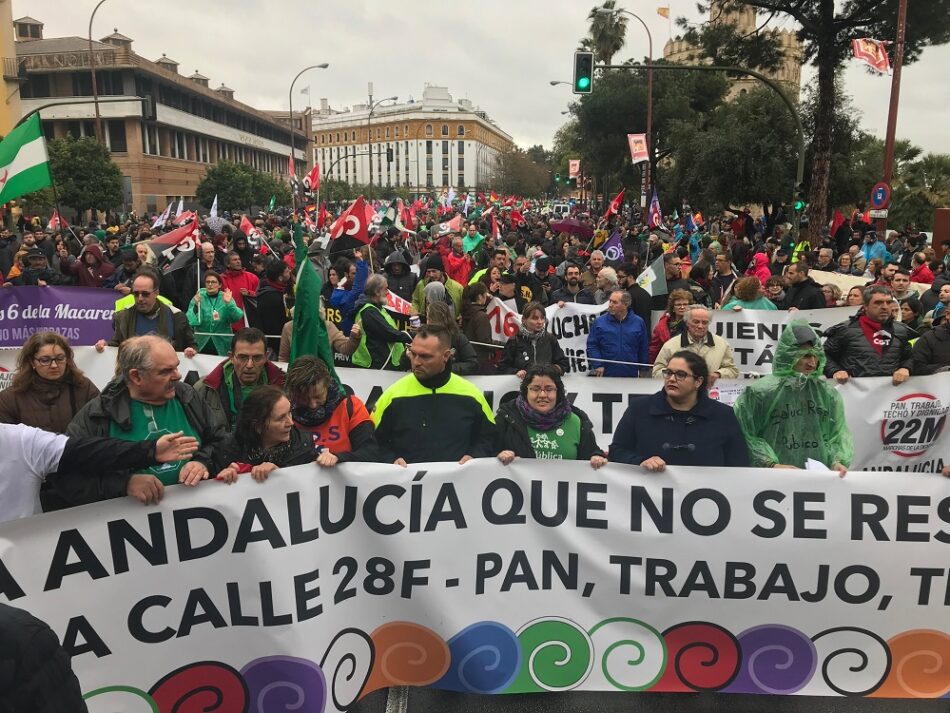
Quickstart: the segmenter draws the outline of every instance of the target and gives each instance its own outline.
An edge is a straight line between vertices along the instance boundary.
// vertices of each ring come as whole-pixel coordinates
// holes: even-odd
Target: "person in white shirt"
[[[4,456],[0,464],[0,523],[41,513],[39,494],[42,482],[52,473],[57,477],[75,477],[102,472],[106,463],[118,463],[122,468],[151,466],[156,463],[173,462],[189,457],[198,447],[197,440],[179,433],[168,434],[156,440],[133,442],[101,437],[70,437],[19,424],[0,424],[0,452]]]

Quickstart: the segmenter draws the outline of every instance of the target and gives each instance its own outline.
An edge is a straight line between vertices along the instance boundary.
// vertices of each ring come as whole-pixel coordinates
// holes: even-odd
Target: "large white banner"
[[[900,386],[894,386],[888,378],[853,379],[837,388],[844,401],[847,422],[855,444],[854,469],[914,472],[937,472],[950,463],[950,433],[946,427],[947,414],[950,409],[950,373],[923,377],[913,377]],[[624,378],[596,378],[569,373],[564,380],[568,397],[591,418],[600,447],[608,448],[619,419],[635,397],[656,392],[663,386],[660,380]],[[351,368],[337,368],[341,380],[371,408],[384,389],[402,377],[403,373]],[[90,347],[75,348],[77,364],[101,390],[114,375],[116,349],[108,348],[101,355]],[[515,376],[476,376],[468,377],[485,395],[493,410],[518,394],[520,384]],[[179,354],[182,377],[191,384],[209,373],[222,360],[201,354],[191,359]],[[746,380],[718,380],[709,392],[714,399],[732,405],[750,381]],[[17,351],[0,349],[0,389],[6,388],[12,378]]]
[[[655,691],[934,698],[950,693],[950,646],[945,605],[950,518],[945,480],[936,476],[907,479],[884,473],[854,473],[842,480],[832,473],[676,468],[659,475],[612,464],[595,473],[585,462],[553,461],[502,466],[492,459],[465,464],[355,465],[322,470],[313,464],[276,472],[262,485],[245,476],[234,486],[208,480],[195,488],[171,487],[160,506],[146,508],[127,498],[9,523],[0,527],[0,596],[48,622],[64,641],[93,713],[134,713],[214,710],[232,713],[342,710],[364,694],[393,685],[429,686],[462,692]]]

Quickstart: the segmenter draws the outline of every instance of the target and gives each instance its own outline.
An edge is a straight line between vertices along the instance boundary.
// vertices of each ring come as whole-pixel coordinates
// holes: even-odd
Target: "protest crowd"
[[[156,504],[170,486],[204,487],[202,481],[266,480],[274,469],[313,462],[328,469],[345,462],[413,463],[495,458],[503,465],[520,458],[585,460],[595,471],[610,460],[657,472],[669,465],[801,468],[811,459],[844,476],[852,463],[853,447],[837,385],[861,377],[886,376],[894,382],[950,370],[950,249],[941,260],[914,227],[878,236],[859,207],[827,228],[793,231],[783,217],[767,221],[742,211],[705,219],[684,205],[682,217],[628,212],[615,200],[602,215],[577,205],[569,216],[551,214],[543,201],[455,193],[432,199],[377,204],[360,198],[348,205],[260,213],[256,218],[181,211],[152,217],[114,216],[83,228],[8,213],[0,239],[2,287],[75,285],[115,293],[114,335],[95,344],[97,351],[118,347],[115,377],[101,391],[77,368],[70,342],[56,332],[35,332],[20,349],[15,377],[0,399],[0,440],[5,456],[0,482],[0,522],[121,496]],[[775,350],[772,374],[754,380],[731,407],[708,394],[718,380],[743,377],[731,345],[712,328],[718,314],[746,310],[802,311],[847,306],[854,314],[824,333],[792,314]],[[656,379],[656,393],[634,399],[613,430],[611,443],[598,443],[588,415],[567,398],[563,376],[578,369],[604,383],[614,376]],[[570,304],[602,306],[589,328],[583,365],[573,368],[557,336],[545,328],[549,313]],[[367,408],[335,370],[339,367],[407,372]],[[468,375],[512,374],[521,382],[517,396],[493,410]],[[219,366],[193,386],[183,382],[184,362],[200,353],[221,357]],[[785,407],[794,412],[802,442],[791,443],[772,414]],[[856,287],[843,291],[835,280],[816,280],[817,273],[849,277]],[[508,331],[493,323],[511,313]],[[806,400],[817,408],[794,409]]]

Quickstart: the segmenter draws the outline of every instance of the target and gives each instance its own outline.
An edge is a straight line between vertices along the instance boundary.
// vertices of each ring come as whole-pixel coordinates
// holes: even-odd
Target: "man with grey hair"
[[[829,247],[824,247],[819,249],[817,262],[814,268],[816,270],[826,272],[834,272],[837,266],[834,257],[833,249]]]
[[[360,342],[352,357],[353,365],[364,368],[398,370],[406,347],[412,340],[408,333],[398,330],[395,322],[385,307],[387,295],[389,290],[387,277],[375,273],[367,279],[363,294],[356,303],[354,323],[360,326]]]
[[[718,378],[738,378],[739,371],[735,363],[732,347],[726,340],[710,331],[712,315],[709,309],[701,305],[694,304],[687,307],[684,317],[686,328],[683,332],[664,343],[659,352],[653,366],[653,378],[662,378],[662,371],[667,368],[670,360],[674,354],[682,350],[694,352],[705,360],[709,369],[709,386],[713,385]]]
[[[648,363],[650,334],[642,318],[630,311],[633,297],[625,290],[617,289],[610,293],[607,305],[607,312],[599,317],[592,323],[587,342],[587,354],[589,358],[589,368],[593,376],[622,377],[637,377]]]
[[[118,351],[116,375],[99,396],[87,403],[75,416],[67,429],[67,435],[73,437],[105,436],[130,441],[155,440],[168,433],[181,432],[198,440],[201,447],[189,458],[146,469],[130,468],[87,478],[62,479],[57,485],[57,494],[69,505],[78,505],[131,494],[145,504],[157,503],[163,496],[165,486],[181,483],[193,486],[208,477],[214,451],[226,437],[225,431],[213,417],[207,405],[190,386],[181,382],[178,357],[172,345],[160,336],[148,335],[127,339]]]
[[[591,252],[588,262],[588,270],[584,272],[581,276],[583,287],[592,291],[596,288],[596,277],[604,266],[605,260],[605,254],[598,249]]]
[[[603,304],[608,302],[610,294],[615,291],[620,289],[619,281],[615,269],[608,267],[604,267],[599,270],[596,279],[596,291],[594,292],[595,304]]]

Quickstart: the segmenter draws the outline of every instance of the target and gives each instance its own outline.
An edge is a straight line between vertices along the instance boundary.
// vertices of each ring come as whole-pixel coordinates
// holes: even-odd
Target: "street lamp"
[[[295,83],[299,79],[301,75],[310,70],[315,69],[325,69],[329,66],[328,62],[309,66],[301,70],[294,78],[291,83],[289,93],[289,115],[290,135],[291,161],[295,164],[295,132],[292,102],[293,92]],[[305,167],[307,160],[305,156]]]
[[[371,122],[374,111],[382,104],[389,101],[397,101],[398,97],[394,96],[378,100],[374,102],[370,93],[369,97],[370,101],[368,119],[368,135],[369,185],[370,191],[372,191],[373,179],[373,172],[372,161],[373,157],[372,144],[372,139]]]
[[[100,0],[95,7],[90,16],[88,28],[88,45],[90,57],[92,91],[95,115],[95,126],[96,138],[101,144],[103,140],[102,135],[101,120],[99,108],[97,85],[95,54],[93,50],[92,39],[92,26],[95,15],[99,8],[106,0]]]
[[[651,191],[653,150],[652,141],[652,120],[653,98],[653,70],[650,66],[647,73],[648,89],[646,125],[646,139],[649,156],[644,174],[644,183],[647,194]],[[649,43],[648,49],[650,64],[653,64],[653,46],[652,35],[645,21],[637,14],[621,8],[598,7],[596,11],[598,15],[609,15],[626,14],[640,22],[647,34]],[[645,207],[642,198],[640,207]]]
[[[566,85],[570,86],[572,83],[567,81],[555,80],[550,80],[549,84],[552,86],[562,85]]]

